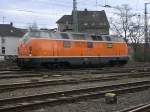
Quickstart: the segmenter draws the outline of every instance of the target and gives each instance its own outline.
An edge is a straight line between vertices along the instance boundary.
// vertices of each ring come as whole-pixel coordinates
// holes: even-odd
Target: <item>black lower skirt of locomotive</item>
[[[86,66],[84,67],[88,66],[92,66],[96,67],[106,65],[110,66],[117,65],[123,65],[127,63],[129,59],[128,57],[53,57],[55,58],[51,57],[37,57],[23,58],[25,57],[21,58],[19,58],[21,57],[17,58],[17,62],[18,66],[23,67],[27,67],[44,66],[50,67],[65,66]]]

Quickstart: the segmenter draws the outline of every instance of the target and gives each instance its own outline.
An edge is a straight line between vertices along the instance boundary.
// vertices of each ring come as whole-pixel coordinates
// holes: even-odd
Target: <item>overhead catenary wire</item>
[[[5,11],[3,10],[7,11],[14,12],[12,11],[21,12],[33,14],[47,15],[51,16],[49,15],[59,15],[68,14],[65,12],[61,13],[57,12],[50,12],[36,11],[32,10],[20,9],[5,9],[7,10],[4,9],[0,9],[0,12]]]
[[[33,8],[29,9],[31,8],[25,9],[27,8],[22,7],[22,9],[19,9],[19,7],[16,9],[8,9],[7,7],[7,10],[15,11],[19,12],[23,12],[29,16],[33,16],[41,18],[50,19],[48,20],[52,19],[49,17],[51,17],[55,18],[54,17],[59,19],[62,15],[70,15],[72,10],[72,0],[48,0],[44,1],[46,0],[40,1],[42,0],[36,1],[37,0],[31,0],[34,1],[33,7],[34,6],[42,6],[45,8],[43,9],[37,9],[35,8],[31,9]],[[83,10],[83,8],[87,8],[89,10],[95,10],[95,7],[92,6],[95,6],[95,2],[92,1],[94,0],[87,0],[87,2],[84,1],[86,0],[78,0],[78,10]],[[139,0],[137,0],[136,4],[136,8],[137,10],[135,11],[139,10],[138,12],[140,12],[139,7],[138,8],[139,4]],[[99,2],[103,1],[103,3],[107,4],[108,2],[108,0],[97,0],[95,1]],[[3,12],[3,15],[1,16],[4,16],[8,18],[7,16],[8,15]],[[56,10],[52,12],[48,12],[48,10]],[[98,6],[97,10],[101,10],[103,8],[99,8]],[[0,9],[1,12],[4,10]],[[29,6],[32,6],[30,3]],[[51,8],[49,7],[53,7],[53,9]],[[17,15],[13,15],[16,16],[17,18]],[[110,1],[109,3],[111,3]]]

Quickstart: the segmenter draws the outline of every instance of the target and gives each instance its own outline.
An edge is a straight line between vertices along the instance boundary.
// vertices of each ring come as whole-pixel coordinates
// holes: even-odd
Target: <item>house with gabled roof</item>
[[[17,48],[19,39],[25,34],[25,30],[18,28],[14,27],[12,22],[9,24],[0,24],[0,55],[3,56],[10,56],[8,55],[12,56],[15,55],[13,56],[17,55]]]
[[[82,33],[97,34],[109,34],[109,30],[110,26],[105,12],[104,10],[100,11],[89,11],[86,9],[83,11],[77,11],[78,23],[78,31]],[[63,16],[56,22],[58,26],[58,30],[62,32],[71,31],[72,33],[73,29],[73,14],[71,15],[65,15]]]

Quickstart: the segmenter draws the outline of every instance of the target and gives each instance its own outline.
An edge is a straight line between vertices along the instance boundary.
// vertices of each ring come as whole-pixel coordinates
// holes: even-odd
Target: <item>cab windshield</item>
[[[47,31],[29,31],[31,32],[27,32],[23,37],[21,40],[21,41],[25,42],[29,40],[31,38],[51,38],[51,33]]]
[[[50,32],[42,31],[32,31],[30,32],[29,33],[30,38],[31,37],[40,38],[50,38],[51,35]]]

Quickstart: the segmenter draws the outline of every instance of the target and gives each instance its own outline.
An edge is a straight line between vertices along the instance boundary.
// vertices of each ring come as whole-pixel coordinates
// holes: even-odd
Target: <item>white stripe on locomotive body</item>
[[[40,40],[46,40],[59,41],[71,41],[84,42],[90,42],[103,43],[124,43],[127,44],[125,42],[117,41],[100,41],[86,40],[80,40],[66,39],[60,39],[46,38],[36,38],[32,37],[27,41],[33,40],[31,39]]]
[[[18,58],[70,58],[68,57],[73,58],[81,58],[79,57],[84,58],[92,58],[90,57],[97,58],[113,58],[113,57],[117,58],[124,57],[128,57],[128,55],[124,55],[118,56],[115,55],[111,56],[18,56]]]

